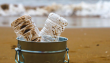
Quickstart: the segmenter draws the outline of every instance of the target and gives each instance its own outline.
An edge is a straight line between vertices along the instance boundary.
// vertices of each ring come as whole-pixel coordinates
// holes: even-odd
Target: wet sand
[[[98,27],[96,28],[103,27],[110,27],[110,18],[107,19],[95,17],[78,17],[72,16],[74,17],[63,17],[68,20],[68,26],[65,28],[95,28]],[[11,21],[12,22],[20,16],[0,16],[0,27],[11,27],[10,23],[11,25]],[[44,25],[45,21],[47,18],[47,16],[32,16],[32,19],[36,25],[38,27],[42,28]],[[5,19],[6,18],[8,19]]]
[[[110,63],[110,28],[67,28],[62,34],[62,36],[67,37],[69,39],[67,43],[69,49],[70,59],[70,63]],[[15,52],[14,48],[16,47],[17,43],[16,36],[12,29],[13,28],[7,27],[0,27],[0,63],[15,63]]]

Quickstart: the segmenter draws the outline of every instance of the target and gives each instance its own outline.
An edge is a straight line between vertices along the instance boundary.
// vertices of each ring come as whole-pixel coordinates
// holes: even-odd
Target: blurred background
[[[70,63],[110,63],[110,24],[110,0],[0,0],[0,63],[15,63],[14,61],[15,51],[14,49],[17,45],[16,35],[11,27],[11,22],[12,22],[19,17],[25,14],[29,14],[32,18],[32,19],[40,30],[41,30],[44,25],[45,21],[50,13],[52,12],[58,14],[63,17],[67,19],[69,24],[68,25],[65,30],[62,34],[61,36],[66,37],[69,39],[67,43],[68,46],[70,50]]]
[[[110,25],[108,24],[110,24],[109,20],[110,16],[110,1],[108,0],[91,0],[93,1],[89,0],[59,0],[61,1],[57,0],[10,0],[6,1],[0,0],[0,26],[10,26],[10,23],[14,20],[20,16],[25,14],[29,14],[29,15],[33,16],[33,21],[35,21],[38,27],[42,27],[49,13],[53,12],[59,14],[61,16],[63,16],[69,21],[69,25],[67,27],[71,28],[78,27],[110,27]],[[40,22],[38,22],[39,20],[40,18]],[[6,18],[8,19],[3,19]]]

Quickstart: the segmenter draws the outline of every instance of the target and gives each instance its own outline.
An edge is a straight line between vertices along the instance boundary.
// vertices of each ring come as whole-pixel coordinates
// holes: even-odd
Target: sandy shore
[[[67,28],[62,34],[62,36],[67,37],[69,39],[67,43],[68,46],[70,50],[69,52],[70,56],[70,63],[110,63],[110,28]],[[16,47],[17,43],[16,36],[12,29],[13,28],[5,27],[0,27],[0,63],[15,63],[15,52],[14,48]]]

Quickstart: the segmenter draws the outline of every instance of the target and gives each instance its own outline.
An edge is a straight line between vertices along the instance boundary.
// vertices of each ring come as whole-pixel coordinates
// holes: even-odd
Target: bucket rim
[[[40,42],[30,41],[20,40],[19,37],[15,38],[19,41],[26,42],[37,43],[57,43],[56,41],[50,42]],[[67,40],[69,39],[65,37],[61,37],[59,38],[64,38],[66,39],[62,41],[58,41],[58,43],[61,42],[69,41]]]

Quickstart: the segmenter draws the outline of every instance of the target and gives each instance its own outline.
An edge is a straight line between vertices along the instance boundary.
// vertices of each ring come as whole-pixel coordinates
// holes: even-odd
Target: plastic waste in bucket
[[[18,42],[18,46],[19,47],[15,48],[16,53],[15,56],[15,62],[18,63],[66,63],[64,62],[69,63],[69,52],[68,54],[69,49],[68,49],[66,44],[68,39],[63,37],[60,37],[59,40],[59,42],[38,42],[28,41],[24,41],[21,39],[17,38]],[[67,51],[67,56],[68,60],[66,62],[65,57]]]

